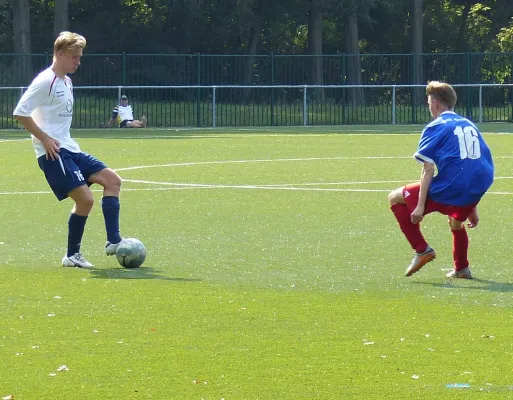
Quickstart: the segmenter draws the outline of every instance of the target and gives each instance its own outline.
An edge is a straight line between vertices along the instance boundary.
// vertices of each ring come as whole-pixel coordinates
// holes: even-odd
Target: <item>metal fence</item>
[[[122,86],[219,85],[305,85],[318,84],[329,85],[364,84],[392,85],[424,83],[431,80],[441,80],[455,84],[486,83],[513,83],[513,53],[437,53],[415,54],[364,54],[358,55],[346,54],[324,55],[259,55],[151,54],[84,54],[81,66],[73,76],[74,84],[82,86]],[[27,86],[35,74],[51,64],[53,54],[47,53],[25,55],[0,53],[0,86]],[[362,81],[351,81],[350,76],[354,76],[356,67]],[[317,72],[313,69],[320,64],[320,81],[316,80]]]
[[[112,110],[122,94],[128,95],[137,119],[146,114],[150,127],[207,127],[331,125],[354,124],[426,124],[430,119],[424,95],[425,85],[281,85],[243,86],[222,85],[212,86],[74,86],[74,103],[73,128],[98,128],[110,118]],[[477,122],[513,122],[513,84],[455,84],[459,97],[456,112]],[[11,113],[26,87],[0,87],[0,128],[7,129],[19,127]]]

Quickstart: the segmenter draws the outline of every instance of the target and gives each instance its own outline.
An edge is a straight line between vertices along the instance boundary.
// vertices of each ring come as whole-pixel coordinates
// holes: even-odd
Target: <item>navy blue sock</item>
[[[107,236],[107,240],[111,243],[119,243],[121,239],[119,227],[119,217],[120,207],[119,198],[114,196],[105,196],[102,200],[102,209],[104,217],[105,224]]]
[[[72,213],[71,214],[68,221],[68,240],[67,255],[68,257],[80,252],[80,248],[86,222],[88,217],[86,216],[82,216]]]

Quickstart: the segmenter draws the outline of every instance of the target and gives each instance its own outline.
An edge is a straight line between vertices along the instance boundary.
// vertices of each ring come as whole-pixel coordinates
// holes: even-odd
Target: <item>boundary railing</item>
[[[455,84],[492,83],[513,83],[513,52],[457,53],[369,53],[349,54],[345,53],[314,55],[302,54],[259,54],[255,55],[233,54],[178,54],[90,53],[86,51],[82,58],[81,67],[72,75],[76,86],[157,85],[306,85],[315,84],[330,85],[363,84],[367,85],[418,84],[433,80],[442,80]],[[22,54],[0,53],[0,86],[25,86],[38,71],[45,69],[52,61],[52,53]]]
[[[209,127],[232,126],[290,126],[364,124],[415,124],[428,122],[430,117],[425,98],[425,85],[266,85],[256,86],[206,85],[202,86],[75,86],[74,128],[97,128],[106,122],[122,94],[127,94],[135,112],[134,118],[139,119],[144,113],[148,118],[149,126],[160,127]],[[477,122],[513,122],[513,84],[455,84],[459,99],[456,112]],[[12,117],[12,111],[26,87],[0,87],[0,128],[11,128],[17,126]]]

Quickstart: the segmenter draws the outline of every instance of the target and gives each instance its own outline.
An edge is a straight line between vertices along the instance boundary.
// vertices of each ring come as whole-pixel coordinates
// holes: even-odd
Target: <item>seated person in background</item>
[[[119,126],[121,128],[142,128],[146,127],[147,123],[147,119],[143,114],[141,120],[134,120],[132,106],[128,104],[128,99],[126,95],[122,95],[121,98],[121,104],[114,107],[111,118],[107,123],[107,126],[111,126],[115,121]]]

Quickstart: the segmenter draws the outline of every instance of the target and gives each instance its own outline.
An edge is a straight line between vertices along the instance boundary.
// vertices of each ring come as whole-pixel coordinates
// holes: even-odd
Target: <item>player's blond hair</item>
[[[433,97],[441,103],[448,107],[448,109],[453,110],[456,104],[457,100],[457,95],[453,87],[446,83],[438,81],[432,81],[427,84],[426,90],[426,94]]]
[[[58,51],[63,50],[61,51],[75,50],[81,48],[83,49],[86,45],[86,39],[81,35],[67,31],[65,31],[60,33],[54,43],[54,57]]]

